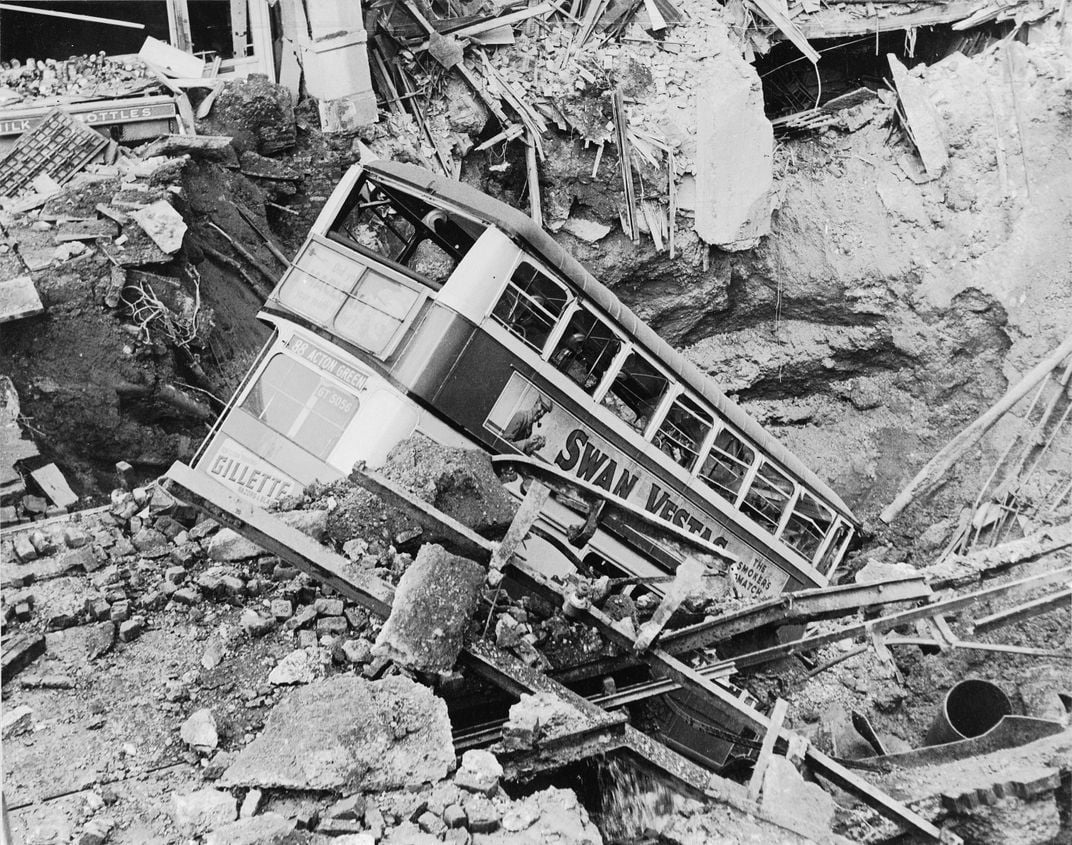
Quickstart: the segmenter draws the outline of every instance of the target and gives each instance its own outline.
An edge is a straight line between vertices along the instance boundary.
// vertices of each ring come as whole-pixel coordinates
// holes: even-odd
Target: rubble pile
[[[362,834],[383,842],[462,841],[483,833],[487,842],[603,841],[571,792],[552,788],[514,802],[498,788],[502,770],[486,752],[467,754],[457,774],[444,702],[394,664],[373,654],[372,641],[383,622],[210,521],[199,520],[158,487],[115,491],[111,508],[33,529],[23,528],[4,544],[3,601],[5,694],[34,704],[5,707],[5,742],[34,735],[48,719],[39,708],[47,691],[91,691],[105,662],[127,660],[127,650],[185,624],[198,629],[199,650],[182,673],[160,672],[146,691],[163,719],[163,745],[174,758],[200,764],[200,776],[213,785],[176,789],[154,835],[207,836],[206,842],[263,841],[257,838],[292,833],[292,841],[344,841],[326,838]],[[98,772],[83,809],[61,818],[60,828],[109,842],[137,835],[127,814],[138,801],[122,785],[150,764],[131,748],[126,763]],[[5,758],[17,761],[6,787],[15,796],[34,782],[21,751],[5,747]],[[10,661],[9,637],[28,642],[44,639],[45,649],[19,663]],[[321,537],[324,524],[297,510],[293,522]],[[97,730],[124,732],[116,715],[92,717]],[[237,690],[234,679],[250,671],[247,688]],[[290,799],[327,791],[339,797]],[[259,668],[266,653],[271,667]]]

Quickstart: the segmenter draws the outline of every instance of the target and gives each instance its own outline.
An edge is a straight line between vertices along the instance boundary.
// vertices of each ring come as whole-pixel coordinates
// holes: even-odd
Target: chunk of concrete
[[[296,821],[273,812],[231,822],[215,829],[205,838],[205,845],[282,845],[293,840],[292,835],[297,828]]]
[[[787,758],[776,755],[771,757],[763,778],[761,807],[773,821],[782,820],[794,829],[807,831],[821,841],[830,839],[835,806],[833,798],[816,784],[807,782]]]
[[[2,739],[6,740],[29,731],[33,725],[33,710],[28,706],[23,705],[13,708],[5,708],[2,719]]]
[[[576,726],[583,724],[584,718],[571,704],[549,693],[542,692],[534,694],[523,694],[517,703],[511,706],[502,734],[502,747],[509,750],[519,750],[531,748],[540,739],[570,732]]]
[[[314,656],[304,649],[298,648],[286,655],[268,676],[268,682],[274,685],[285,685],[308,684],[316,679],[317,662]]]
[[[332,791],[347,793],[407,788],[443,779],[454,763],[451,727],[445,703],[425,687],[399,675],[374,682],[351,676],[340,675],[286,693],[272,711],[261,734],[241,751],[219,781],[221,785]]]
[[[189,837],[199,836],[235,820],[237,816],[237,802],[233,795],[213,789],[205,789],[183,795],[174,795],[172,801],[172,817],[181,835]]]
[[[203,708],[194,712],[182,725],[180,729],[180,736],[185,743],[196,750],[206,752],[215,749],[218,744],[218,734],[216,720],[210,708]]]
[[[171,254],[178,251],[188,228],[180,213],[166,200],[159,200],[143,208],[129,214],[161,250],[166,253]]]
[[[697,88],[696,125],[696,196],[695,231],[704,242],[731,251],[751,248],[769,231],[773,202],[773,128],[765,114],[760,80],[754,68],[738,58],[731,58],[732,52],[728,50],[712,60],[713,66]]]
[[[449,553],[437,544],[426,544],[421,547],[416,558],[403,575],[396,590],[391,612],[375,642],[373,653],[418,671],[445,672],[452,668],[463,643],[464,633],[477,606],[486,575],[484,568],[472,561]]]
[[[0,324],[42,314],[45,309],[30,276],[26,275],[0,282]]]
[[[491,796],[498,790],[500,777],[504,774],[504,769],[492,752],[481,749],[473,749],[465,752],[463,756],[461,765],[454,779],[456,785],[470,792],[476,792]]]

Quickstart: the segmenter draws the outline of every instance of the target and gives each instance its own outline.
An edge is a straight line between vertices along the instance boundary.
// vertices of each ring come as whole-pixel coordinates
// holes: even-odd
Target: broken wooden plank
[[[30,275],[16,277],[10,280],[0,281],[0,323],[6,323],[38,315],[44,313],[45,309]]]
[[[992,630],[1060,609],[1072,609],[1072,586],[1013,607],[979,618],[972,623],[972,629],[975,634],[985,633]]]
[[[919,577],[861,584],[848,584],[784,594],[710,620],[666,633],[661,640],[661,646],[671,653],[678,654],[696,650],[762,629],[804,622],[812,622],[854,614],[860,610],[885,604],[930,599],[933,590]]]
[[[1028,590],[1069,579],[1072,575],[1072,567],[1066,567],[936,602],[924,606],[877,618],[866,622],[736,656],[732,659],[739,668],[760,664],[808,651],[845,639],[868,634],[872,630],[879,632],[892,630],[900,625],[931,617],[940,613],[951,613],[999,596]],[[713,664],[702,671],[715,670],[720,664]]]
[[[774,0],[747,0],[748,4],[768,20],[814,64],[819,61],[820,55],[811,45],[805,36],[779,4]]]
[[[539,174],[537,156],[537,143],[531,131],[526,139],[526,173],[531,217],[539,226],[543,227],[543,219],[539,180]]]
[[[676,611],[688,596],[700,588],[705,566],[697,560],[691,558],[679,564],[673,580],[652,616],[641,628],[636,638],[635,651],[639,654],[647,650],[658,636]]]
[[[753,801],[758,801],[765,773],[774,750],[775,744],[782,727],[788,708],[788,701],[778,697],[770,714],[770,726],[763,740],[748,786],[748,798]]]
[[[504,26],[510,26],[533,17],[542,16],[554,10],[555,6],[549,2],[545,2],[538,5],[469,25],[456,30],[451,30],[449,34],[458,39],[468,38],[497,29]],[[417,49],[427,49],[428,45],[427,40]]]
[[[86,23],[95,23],[144,30],[145,24],[138,22],[105,17],[94,16],[62,11],[29,7],[19,4],[0,3],[0,10],[13,11],[37,15],[68,19]]]
[[[148,65],[157,68],[170,77],[191,78],[199,78],[203,76],[205,63],[202,59],[150,36],[146,39],[138,53],[138,57]]]
[[[537,482],[532,482],[506,533],[491,557],[488,568],[494,572],[500,572],[513,556],[521,545],[542,511],[550,493],[549,487]]]
[[[69,507],[77,502],[79,498],[71,489],[58,467],[53,462],[31,472],[32,477],[46,495],[57,507],[64,508]]]
[[[2,667],[0,667],[0,682],[5,685],[34,662],[39,657],[44,654],[46,647],[45,637],[41,634],[22,634],[4,640],[2,651]]]
[[[675,257],[675,236],[677,205],[676,192],[675,158],[672,148],[668,153],[668,202],[669,206],[668,217],[668,245],[669,257],[672,261]]]
[[[628,134],[627,118],[624,111],[623,94],[621,87],[614,89],[612,101],[613,121],[615,125],[621,175],[623,183],[625,210],[625,218],[628,228],[626,232],[634,243],[639,240],[639,228],[637,219],[635,189],[632,172],[632,152]]]
[[[910,75],[907,68],[891,52],[887,57],[909,132],[927,174],[933,177],[941,175],[950,160],[941,129],[941,119],[928,97],[922,81]]]
[[[1072,353],[1072,335],[1069,335],[1050,355],[1030,370],[994,405],[963,430],[930,460],[898,495],[893,502],[882,511],[880,518],[889,525],[909,504],[933,490],[949,468],[970,448],[1009,410],[1055,369]]]
[[[56,230],[54,237],[56,243],[85,240],[93,240],[106,237],[115,237],[118,233],[116,223],[112,220],[104,220],[97,219],[91,220],[71,221],[64,223]]]

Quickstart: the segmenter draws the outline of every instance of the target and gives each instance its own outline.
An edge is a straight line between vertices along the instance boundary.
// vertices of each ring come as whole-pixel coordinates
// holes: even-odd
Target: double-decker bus
[[[229,488],[261,506],[309,484],[343,479],[359,461],[375,469],[394,446],[417,431],[444,445],[530,456],[719,547],[736,561],[731,574],[739,594],[759,600],[787,590],[825,586],[851,543],[858,522],[839,496],[623,304],[528,216],[474,189],[407,164],[379,161],[352,167],[327,202],[301,249],[259,314],[275,331],[203,445],[194,465]],[[663,576],[677,565],[672,554],[620,525],[596,530],[579,554],[599,572],[640,577]],[[578,517],[553,496],[540,516],[543,533],[564,538]],[[555,557],[554,545],[532,534],[521,553],[546,560]]]

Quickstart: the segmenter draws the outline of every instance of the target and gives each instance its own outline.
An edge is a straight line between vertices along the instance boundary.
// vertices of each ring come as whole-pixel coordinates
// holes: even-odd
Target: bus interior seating
[[[681,396],[674,402],[653,438],[654,445],[688,470],[692,470],[699,456],[700,447],[713,425],[713,420],[709,414],[686,396]]]
[[[527,261],[522,260],[517,267],[492,313],[492,317],[535,350],[541,352],[569,299],[565,289]]]
[[[611,410],[621,419],[638,432],[643,432],[669,386],[669,380],[641,355],[633,351],[623,364],[603,400],[603,405]]]
[[[366,179],[360,189],[355,191],[330,228],[327,236],[345,244],[374,254],[406,269],[437,286],[444,283],[484,229],[479,225],[431,205],[415,197],[402,195]]]
[[[621,341],[606,325],[585,308],[578,308],[571,318],[555,351],[550,358],[551,364],[590,394],[594,392],[621,347]]]

